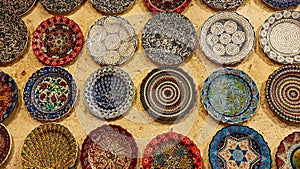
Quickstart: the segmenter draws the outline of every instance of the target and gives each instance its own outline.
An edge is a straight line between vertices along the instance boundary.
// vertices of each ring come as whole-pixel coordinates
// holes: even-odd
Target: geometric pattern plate
[[[266,55],[271,59],[279,63],[286,64],[300,63],[300,12],[291,10],[290,11],[284,10],[286,11],[280,11],[270,16],[264,23],[260,31],[260,41],[261,47]]]
[[[31,9],[34,5],[36,1],[37,0],[2,0],[0,3],[0,7],[1,5],[5,7],[5,8],[7,7],[11,8],[17,15],[22,16],[24,15],[31,10]]]
[[[208,111],[208,114],[218,121],[231,124],[235,123],[239,123],[244,121],[248,119],[253,115],[259,104],[259,92],[257,87],[255,83],[248,74],[242,71],[235,69],[229,68],[225,68],[216,71],[211,74],[205,81],[202,87],[202,101],[206,110]]]
[[[12,145],[12,139],[10,134],[6,127],[1,123],[0,124],[0,166],[6,161],[10,153]]]
[[[40,0],[40,1],[46,10],[53,13],[68,13],[75,10],[75,9],[79,7],[84,0]]]
[[[243,0],[203,0],[206,4],[212,8],[220,10],[224,10],[233,9],[238,7],[245,1]]]
[[[157,12],[161,13],[162,12],[175,12],[180,13],[185,10],[192,0],[145,0],[143,1],[147,4],[146,5],[151,12]]]
[[[209,159],[212,169],[231,169],[235,168],[246,169],[259,169],[257,168],[270,169],[271,167],[271,161],[270,150],[268,145],[260,134],[251,128],[246,126],[242,126],[232,125],[219,130],[213,138],[209,146]]]
[[[272,111],[285,120],[293,122],[300,123],[300,70],[300,66],[284,66],[275,71],[270,75],[268,80],[266,84],[266,95],[267,101]]]
[[[119,14],[124,12],[133,6],[135,0],[90,0],[90,1],[96,9],[103,13],[110,14]]]
[[[205,56],[214,62],[218,64],[232,65],[240,62],[248,56],[251,52],[254,46],[255,38],[255,34],[254,29],[248,19],[241,15],[235,12],[219,12],[208,19],[204,24],[201,29],[200,36],[200,46]]]
[[[277,9],[293,8],[296,8],[300,3],[300,1],[298,0],[261,0],[265,3],[271,7]]]

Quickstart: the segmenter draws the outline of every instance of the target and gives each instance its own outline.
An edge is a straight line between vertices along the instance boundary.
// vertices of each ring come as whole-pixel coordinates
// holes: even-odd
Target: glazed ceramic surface
[[[300,1],[298,0],[261,0],[265,3],[271,7],[277,9],[293,8],[296,8],[300,3]]]
[[[133,6],[135,0],[101,0],[90,0],[94,7],[101,12],[111,14],[116,14],[124,12]]]
[[[6,161],[10,153],[12,146],[12,139],[10,134],[6,127],[1,123],[0,124],[0,166]]]
[[[1,3],[0,7],[2,4],[3,6],[10,7],[17,15],[22,16],[29,12],[34,5],[36,1],[37,0],[12,0],[14,1],[10,0],[2,0],[0,3]]]
[[[68,13],[73,11],[78,7],[79,7],[84,0],[40,0],[40,1],[46,10],[50,12],[57,13]]]
[[[233,9],[238,7],[245,2],[243,1],[245,0],[203,0],[206,4],[213,8],[220,10],[224,10]]]
[[[175,12],[180,13],[186,9],[192,0],[144,0],[145,3],[149,10],[153,12]]]

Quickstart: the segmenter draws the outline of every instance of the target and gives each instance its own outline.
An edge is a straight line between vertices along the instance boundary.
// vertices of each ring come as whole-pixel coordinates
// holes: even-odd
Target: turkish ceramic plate
[[[79,26],[72,20],[66,17],[60,16],[55,16],[44,21],[39,25],[33,34],[32,45],[33,51],[36,56],[43,64],[53,66],[58,66],[63,65],[70,62],[75,59],[80,52],[82,48],[83,44],[83,35],[81,30]]]
[[[15,1],[9,0],[2,0],[1,2],[3,6],[5,6],[6,9],[9,6],[13,11],[14,9],[13,13],[14,11],[17,15],[22,16],[29,12],[34,5],[36,1],[37,0],[13,0]]]
[[[25,139],[22,149],[21,156],[22,163],[24,168],[71,168],[75,165],[78,151],[78,147],[75,139],[69,129],[62,125],[54,123],[49,123],[47,124],[41,125],[34,129],[29,133]]]
[[[278,69],[271,74],[266,84],[266,95],[267,101],[272,111],[282,118],[289,121],[300,123],[300,111],[299,113],[300,107],[300,66],[285,66]]]
[[[180,13],[186,9],[192,0],[171,0],[167,1],[155,0],[144,0],[145,3],[149,10],[153,12],[175,12]]]
[[[1,123],[0,124],[0,166],[6,161],[10,153],[12,145],[12,139],[10,134],[7,128]]]
[[[108,0],[110,1],[104,0],[90,0],[94,7],[101,12],[111,14],[116,14],[124,12],[133,6],[135,0]]]
[[[260,31],[260,43],[263,50],[266,55],[271,59],[279,63],[286,64],[300,63],[300,12],[292,10],[288,11],[280,11],[270,16],[264,23]]]
[[[164,121],[173,121],[184,117],[193,107],[196,100],[196,92],[195,85],[192,78],[183,70],[179,68],[171,67],[163,67],[159,68],[155,68],[144,78],[140,87],[140,99],[144,108],[153,118]]]
[[[300,3],[300,1],[298,0],[261,0],[265,3],[271,7],[277,9],[293,8],[296,8]]]
[[[0,64],[6,64],[10,63],[21,55],[22,55],[24,51],[27,46],[28,38],[28,34],[29,36],[28,30],[25,24],[19,16],[12,11],[10,10],[2,10],[1,8],[0,13]]]
[[[294,132],[283,139],[280,144],[277,151],[276,156],[276,164],[278,169],[287,169],[291,168],[296,169],[300,167],[299,157],[300,143],[300,132]]]
[[[146,147],[142,160],[142,165],[144,169],[161,168],[170,168],[193,169],[203,169],[204,167],[203,162],[200,151],[195,143],[191,139],[186,136],[170,131],[171,132],[163,133],[158,135],[149,142]]]
[[[90,29],[87,38],[86,44],[92,58],[97,64],[104,65],[119,65],[124,63],[128,61],[134,54],[136,50],[137,46],[137,37],[136,32],[134,28],[127,19],[117,16],[105,16],[100,19],[93,24]]]
[[[6,118],[10,117],[9,116],[13,111],[18,101],[18,90],[17,85],[11,76],[1,71],[0,72],[0,122],[3,122]]]
[[[259,94],[258,89],[255,83],[248,74],[240,70],[229,68],[225,68],[216,71],[211,74],[205,81],[202,87],[202,101],[206,110],[207,110],[209,115],[215,119],[224,123],[237,123],[242,122],[246,120],[252,116],[257,108],[259,103]]]
[[[250,23],[247,18],[235,12],[220,12],[210,17],[207,21],[206,21],[201,29],[200,36],[200,47],[207,58],[208,58],[218,64],[223,64],[227,65],[239,63],[246,57],[250,54],[254,46],[255,37],[255,33],[253,27]]]
[[[68,13],[75,10],[78,6],[79,7],[84,0],[40,0],[40,1],[46,10],[55,13]]]
[[[92,114],[97,117],[104,119],[111,119],[116,118],[122,115],[129,110],[133,102],[135,95],[135,90],[133,82],[130,77],[128,73],[121,69],[117,67],[107,66],[100,68],[94,72],[90,75],[85,83],[84,88],[84,99],[86,106],[90,112]]]
[[[240,126],[233,125],[224,128],[217,132],[213,138],[209,146],[209,159],[212,169],[233,168],[242,168],[255,169],[259,168],[270,169],[271,167],[271,161],[270,150],[262,135],[253,129],[246,126]]]
[[[196,42],[196,32],[195,28],[192,23],[188,18],[183,15],[176,13],[159,13],[150,18],[144,27],[142,35],[142,45],[145,51],[145,52],[152,62],[159,65],[177,65],[185,61],[187,57],[189,57],[195,48]]]
[[[135,169],[137,162],[138,152],[138,148],[134,138],[128,131],[120,126],[116,125],[110,125],[104,125],[90,132],[83,142],[82,147],[80,159],[81,163],[83,169],[89,169],[93,168],[98,169],[103,168],[110,168],[108,169],[118,168]]]
[[[238,7],[245,2],[243,1],[245,0],[220,0],[222,1],[218,0],[203,0],[206,4],[212,8],[220,10],[224,10],[233,9]]]
[[[27,82],[24,91],[23,98],[29,112],[32,116],[38,120],[45,121],[52,121],[57,120],[61,118],[67,114],[71,109],[76,101],[77,91],[77,87],[75,81],[70,73],[66,70],[62,68],[58,67],[44,67],[33,73]]]

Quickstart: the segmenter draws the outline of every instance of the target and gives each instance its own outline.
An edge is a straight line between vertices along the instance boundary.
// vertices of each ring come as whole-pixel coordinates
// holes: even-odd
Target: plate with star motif
[[[145,3],[148,8],[151,12],[175,12],[180,13],[184,11],[188,6],[191,2],[193,0],[144,0]]]

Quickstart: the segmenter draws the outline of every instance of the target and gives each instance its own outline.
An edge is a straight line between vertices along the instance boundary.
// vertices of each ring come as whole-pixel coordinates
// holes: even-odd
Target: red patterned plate
[[[144,151],[143,159],[142,160],[142,164],[144,169],[160,168],[173,168],[196,169],[203,169],[203,161],[200,152],[195,143],[186,136],[171,131],[169,132],[158,135],[149,142]]]
[[[5,162],[8,157],[10,153],[12,142],[12,140],[9,132],[6,127],[2,124],[0,122],[0,165],[1,165]]]
[[[58,66],[63,65],[75,59],[75,58],[80,52],[82,48],[83,44],[83,35],[81,30],[79,26],[72,20],[66,17],[61,16],[57,16],[48,19],[42,22],[37,28],[33,34],[32,45],[33,50],[36,56],[43,64],[53,66]]]
[[[147,4],[146,5],[150,11],[155,12],[161,13],[162,12],[175,12],[180,13],[185,10],[188,5],[189,5],[192,0],[145,0],[143,1]]]

